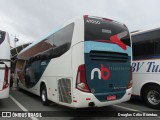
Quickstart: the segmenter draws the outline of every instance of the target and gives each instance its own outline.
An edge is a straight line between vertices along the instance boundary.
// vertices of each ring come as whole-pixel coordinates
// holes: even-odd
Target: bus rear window
[[[123,43],[129,46],[130,46],[130,38],[128,30],[125,26],[115,22],[103,19],[91,18],[84,18],[85,28],[85,41],[104,41],[109,42],[111,37],[115,35],[119,35],[125,33],[125,35],[122,35],[122,37],[120,39]]]

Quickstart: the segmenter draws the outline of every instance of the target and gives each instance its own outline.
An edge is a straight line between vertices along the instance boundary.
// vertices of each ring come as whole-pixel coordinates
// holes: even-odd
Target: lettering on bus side
[[[143,66],[144,62],[138,62],[136,63],[132,63],[132,72],[138,72],[142,66]]]
[[[154,61],[151,61],[147,62],[133,62],[132,65],[132,72],[142,72],[149,73],[149,72],[153,73],[160,72],[160,64],[158,62]]]
[[[98,68],[94,68],[91,72],[91,80],[93,80],[95,76],[94,74],[97,72],[98,74],[98,79],[107,80],[110,76],[110,72],[108,68],[105,68],[103,64],[100,65],[100,69]]]

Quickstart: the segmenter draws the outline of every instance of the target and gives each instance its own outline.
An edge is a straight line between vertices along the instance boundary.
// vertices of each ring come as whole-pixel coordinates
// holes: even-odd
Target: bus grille
[[[58,81],[58,85],[59,97],[59,101],[62,102],[71,104],[72,100],[71,91],[71,80],[70,79],[66,79],[62,78],[64,79],[59,79]]]
[[[103,51],[92,51],[91,50],[90,55],[91,60],[96,61],[102,61],[117,62],[127,62],[128,56],[128,54],[124,53],[115,52]]]

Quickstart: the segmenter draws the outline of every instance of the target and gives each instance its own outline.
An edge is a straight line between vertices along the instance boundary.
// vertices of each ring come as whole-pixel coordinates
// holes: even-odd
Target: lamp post
[[[15,35],[14,42],[14,46],[16,49],[16,42],[20,41],[19,40]]]

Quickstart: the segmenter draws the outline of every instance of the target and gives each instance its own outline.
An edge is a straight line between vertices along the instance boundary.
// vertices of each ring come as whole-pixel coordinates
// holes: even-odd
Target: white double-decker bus
[[[156,28],[158,29],[153,29],[145,31],[137,32],[132,34],[133,54],[133,61],[132,65],[133,69],[133,89],[132,94],[138,96],[139,96],[144,100],[147,105],[153,108],[160,109],[160,28]]]
[[[85,15],[85,16],[75,18],[65,24],[62,28],[57,31],[38,41],[30,45],[18,54],[18,60],[16,65],[16,69],[19,80],[19,87],[40,96],[44,105],[48,105],[49,100],[62,105],[75,108],[92,107],[97,107],[111,105],[119,103],[124,102],[130,99],[132,86],[131,71],[131,48],[130,35],[128,30],[125,25],[109,19]]]
[[[0,30],[0,51],[1,49],[0,58],[0,99],[7,98],[9,95],[9,90],[10,76],[9,78],[10,74],[10,50],[9,37],[8,33]]]

